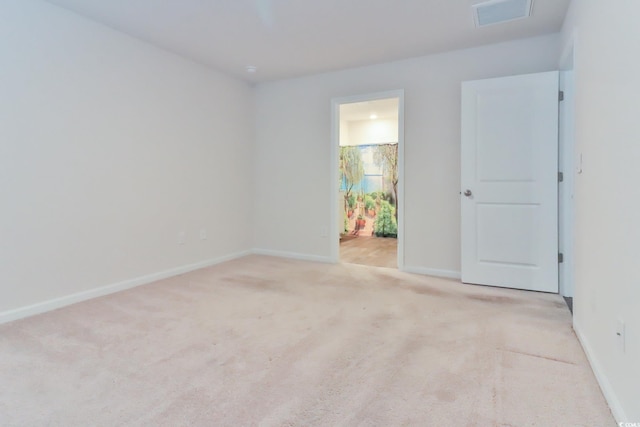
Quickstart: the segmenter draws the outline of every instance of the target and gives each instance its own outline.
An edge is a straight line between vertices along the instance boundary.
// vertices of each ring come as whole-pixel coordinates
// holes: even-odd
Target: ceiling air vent
[[[476,27],[482,27],[511,21],[526,18],[531,15],[533,0],[489,0],[476,4],[472,5],[475,23]]]

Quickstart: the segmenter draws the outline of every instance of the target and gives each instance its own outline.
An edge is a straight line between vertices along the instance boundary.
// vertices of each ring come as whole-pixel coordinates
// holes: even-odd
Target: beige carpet
[[[353,265],[328,265],[253,256],[76,305],[57,311],[0,326],[0,426],[366,426],[615,426],[614,422],[571,327],[570,315],[560,296],[464,285],[455,282],[406,274],[394,270]]]

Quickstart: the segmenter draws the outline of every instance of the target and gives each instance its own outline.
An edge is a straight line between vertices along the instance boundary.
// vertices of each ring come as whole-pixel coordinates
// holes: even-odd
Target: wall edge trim
[[[580,344],[585,354],[599,386],[613,416],[618,423],[629,422],[630,420],[627,416],[612,386],[604,372],[602,366],[596,357],[592,347],[586,337],[581,330],[579,325],[574,319],[573,324],[573,328]]]
[[[251,254],[266,256],[307,261],[325,263],[336,263],[330,256],[323,256],[306,254],[284,251],[273,250],[267,249],[255,248],[251,250]]]
[[[448,270],[428,268],[424,267],[416,267],[406,266],[400,270],[408,273],[412,273],[443,278],[456,279],[461,280],[461,272],[459,271]]]
[[[0,313],[0,324],[2,324],[51,311],[77,303],[104,296],[182,274],[218,264],[249,255],[251,251],[243,251],[177,267],[170,269],[133,278],[110,284],[93,289],[79,292],[6,311]]]

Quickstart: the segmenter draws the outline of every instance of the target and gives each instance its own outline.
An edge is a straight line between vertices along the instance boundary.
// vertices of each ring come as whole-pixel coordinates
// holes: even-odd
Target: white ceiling
[[[371,116],[375,115],[377,119],[398,119],[399,99],[397,98],[387,98],[378,100],[341,104],[339,108],[340,120],[349,121],[354,121],[371,120]]]
[[[53,3],[201,63],[251,82],[260,82],[287,78],[402,59],[451,50],[552,33],[559,31],[570,0],[534,0],[532,18],[476,29],[470,5],[481,1],[475,0],[47,0]],[[246,65],[257,66],[257,72],[253,74],[245,72]]]

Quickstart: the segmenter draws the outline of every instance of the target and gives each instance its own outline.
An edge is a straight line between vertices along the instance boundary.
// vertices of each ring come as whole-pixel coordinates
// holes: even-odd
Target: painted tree
[[[382,166],[387,179],[391,182],[394,194],[395,202],[396,203],[395,216],[396,221],[397,221],[398,214],[398,144],[385,144],[383,145],[378,145],[374,153],[374,160],[377,165]]]
[[[392,207],[388,201],[383,200],[381,203],[381,208],[379,213],[375,220],[374,227],[374,231],[377,236],[382,237],[393,236],[397,236],[397,222],[394,216],[395,209]]]
[[[339,165],[340,169],[341,179],[345,184],[345,210],[347,209],[348,201],[354,186],[360,183],[364,177],[364,169],[360,151],[357,146],[342,146],[340,149]]]

